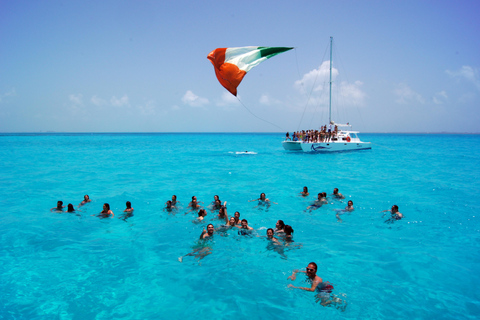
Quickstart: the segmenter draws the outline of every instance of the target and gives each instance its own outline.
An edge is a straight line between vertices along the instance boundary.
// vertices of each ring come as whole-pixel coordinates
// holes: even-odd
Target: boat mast
[[[332,91],[332,47],[333,37],[330,37],[330,84],[329,101],[329,125],[331,122],[331,109]]]

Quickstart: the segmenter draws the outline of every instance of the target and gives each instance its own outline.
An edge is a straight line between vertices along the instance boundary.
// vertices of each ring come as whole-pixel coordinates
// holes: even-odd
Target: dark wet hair
[[[273,234],[274,232],[275,231],[271,228],[269,228],[267,229],[267,233],[268,235],[268,231],[271,230]]]
[[[309,265],[313,265],[315,268],[315,270],[318,270],[317,264],[314,262],[310,262]]]
[[[308,192],[308,187],[306,186],[304,186],[304,190]]]
[[[339,188],[334,188],[333,193],[333,194],[337,194],[339,190],[337,189]]]
[[[172,195],[172,199],[174,197],[176,201],[177,197],[176,195]]]
[[[286,235],[291,235],[293,232],[294,234],[294,232],[293,228],[289,225],[286,225],[284,228],[284,233],[285,231]]]
[[[207,230],[209,226],[215,227],[212,225],[214,224],[208,224],[207,226]]]
[[[126,202],[126,207],[129,208],[131,208],[131,202],[129,201]]]
[[[248,225],[248,221],[246,219],[242,219],[241,222],[246,222]]]
[[[106,206],[106,209],[107,211],[110,210],[110,205],[108,203],[104,203],[104,206]]]
[[[68,205],[68,209],[67,210],[68,212],[72,212],[75,211],[73,206],[70,202]]]
[[[394,205],[391,207],[398,211],[399,210],[397,205]]]
[[[285,225],[286,224],[282,221],[284,220],[278,220],[279,225],[280,223],[281,229],[284,229]]]
[[[207,214],[205,209],[201,209],[200,211],[199,209],[198,215],[199,217],[204,216],[208,215]]]

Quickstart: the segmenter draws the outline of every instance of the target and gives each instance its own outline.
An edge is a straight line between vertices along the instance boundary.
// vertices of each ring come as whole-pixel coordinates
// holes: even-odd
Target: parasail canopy
[[[247,47],[223,48],[218,48],[209,53],[207,58],[210,60],[214,67],[217,78],[221,85],[227,89],[231,93],[236,96],[238,87],[246,73],[262,62],[276,55],[292,49],[292,47],[257,47],[249,46]]]

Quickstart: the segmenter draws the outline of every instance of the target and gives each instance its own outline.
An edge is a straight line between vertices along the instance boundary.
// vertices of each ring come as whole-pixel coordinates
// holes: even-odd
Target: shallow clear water
[[[353,153],[309,154],[282,151],[282,134],[2,134],[0,138],[0,188],[3,213],[0,217],[0,289],[3,299],[0,309],[0,319],[139,319],[216,317],[221,318],[365,319],[394,318],[474,319],[480,317],[480,228],[479,221],[480,135],[426,135],[362,134],[361,139],[373,142],[373,150]],[[193,195],[208,205],[215,194],[228,203],[228,214],[238,211],[261,236],[280,219],[294,227],[294,245],[275,251],[263,237],[240,236],[235,230],[216,235],[210,243],[212,253],[201,260],[188,256],[180,263],[177,258],[196,249],[201,231],[215,215],[209,212],[204,224],[192,224],[195,214],[180,210],[175,216],[161,210],[174,193],[185,206]],[[348,303],[345,311],[317,304],[313,293],[287,288],[292,270],[305,267],[311,260],[319,264],[318,275],[335,286],[334,292]],[[319,192],[331,193],[336,186],[348,198],[341,201],[330,199],[330,203],[312,212],[304,211]],[[87,193],[93,200],[74,214],[50,212],[57,200],[77,205]],[[396,203],[406,218],[387,225],[381,211],[389,208]],[[112,220],[95,217],[106,201],[116,215]],[[248,201],[257,198],[262,191],[275,203],[267,208]],[[119,219],[127,200],[132,202],[135,215],[126,221]],[[344,208],[350,198],[356,210],[336,219],[335,210]],[[298,195],[306,184],[312,194],[306,199]],[[257,155],[238,155],[234,152],[251,150]],[[299,276],[293,284],[305,286],[303,277]]]

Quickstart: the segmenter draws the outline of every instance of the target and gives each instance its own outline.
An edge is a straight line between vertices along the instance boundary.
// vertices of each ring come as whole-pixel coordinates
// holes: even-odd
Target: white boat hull
[[[284,141],[283,140],[282,145],[285,150],[293,151],[297,150],[298,151],[302,151],[302,147],[301,146],[302,142],[300,141]]]
[[[371,149],[371,142],[356,142],[332,141],[334,142],[312,143],[301,143],[301,147],[304,152],[321,152],[325,153],[330,152],[336,152],[351,151]]]

